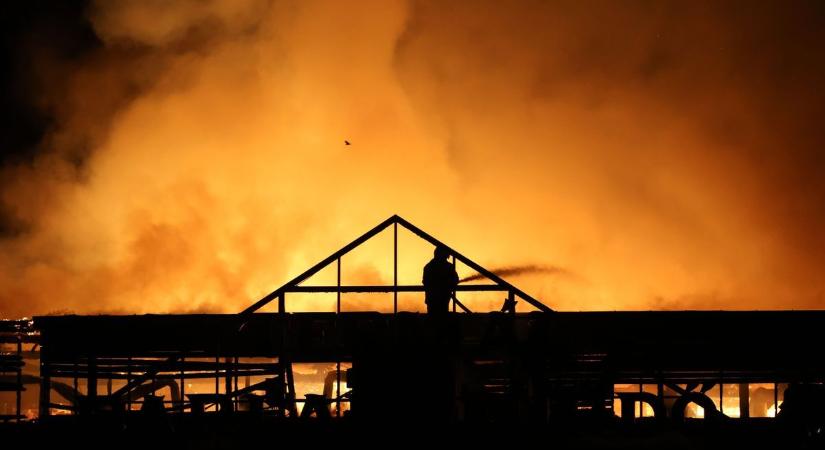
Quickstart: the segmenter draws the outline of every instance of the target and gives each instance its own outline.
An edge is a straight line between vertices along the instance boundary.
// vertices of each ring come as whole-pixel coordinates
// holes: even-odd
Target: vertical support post
[[[226,367],[225,372],[225,376],[224,385],[226,398],[229,399],[229,396],[232,391],[232,358],[226,356],[224,360]],[[225,405],[230,405],[233,403],[230,401],[221,402],[221,409]],[[221,413],[228,413],[231,411],[221,411]]]
[[[341,381],[340,370],[341,372],[341,364],[339,360],[336,365],[336,417],[340,417],[341,415],[340,387]]]
[[[233,392],[237,392],[238,390],[238,380],[237,369],[239,362],[239,358],[236,356],[234,359],[233,371],[234,375],[233,377],[234,381],[234,388]],[[237,411],[239,407],[239,399],[237,395],[236,394],[234,398],[235,410]]]
[[[181,363],[180,372],[180,411],[181,415],[184,412],[185,406],[185,354],[182,353],[180,359],[180,365]]]
[[[158,389],[157,384],[157,372],[155,371],[154,370],[151,379],[151,386],[152,388],[151,395],[156,395],[157,389]],[[164,402],[160,402],[164,405],[166,403]],[[145,403],[145,396],[143,402]]]
[[[130,355],[127,359],[127,386],[131,385],[132,363],[132,358]],[[127,398],[127,411],[131,412],[132,406],[132,393],[129,391],[126,392]]]
[[[665,400],[665,396],[663,380],[663,375],[660,370],[657,377],[658,378],[657,383],[657,394],[660,404],[663,404]]]
[[[341,310],[341,259],[340,257],[336,259],[337,273],[337,289],[336,296],[337,294],[336,309],[336,314],[340,314]]]
[[[77,360],[77,356],[75,356],[74,361],[74,381],[73,379],[74,386],[74,391],[77,392],[81,392],[78,388],[77,374],[80,373],[80,367],[78,367]],[[77,408],[75,408],[75,410],[71,412],[73,413],[71,414],[77,414]]]
[[[45,347],[41,347],[40,356],[40,373],[41,379],[39,397],[39,417],[42,419],[50,415],[50,392],[51,388],[50,379],[50,375],[48,365],[49,358],[47,349]]]
[[[778,409],[779,408],[778,403],[778,383],[774,382],[774,417],[777,417],[779,412]]]
[[[457,310],[457,305],[455,299],[456,293],[454,290],[452,293],[452,311],[454,314]],[[452,261],[453,269],[455,269],[456,263],[455,255],[452,255]]]
[[[278,297],[278,311],[281,315],[286,313],[285,300],[285,293],[281,293]]]
[[[719,399],[720,411],[723,415],[724,413],[724,387],[722,373],[720,370],[719,385]]]
[[[107,399],[111,399],[112,391],[112,374],[110,369],[107,379],[106,387],[107,391]]]
[[[635,412],[635,405],[638,403],[639,407],[639,413],[638,418],[640,418],[644,417],[644,404],[643,402],[634,402],[634,414]],[[640,380],[639,387],[639,393],[644,392],[643,389],[643,385]]]
[[[16,400],[16,421],[20,421],[22,402],[22,397],[23,381],[22,376],[23,368],[21,365],[17,370],[17,377]],[[22,342],[21,338],[18,334],[17,341],[17,354],[20,359],[20,362],[23,363]]]
[[[220,361],[219,356],[215,356],[215,395],[219,394],[220,366]],[[217,407],[216,405],[216,409],[217,411]]]
[[[98,382],[96,357],[93,355],[89,355],[87,362],[88,371],[87,386],[87,398],[92,411],[96,411],[97,407],[97,387]]]
[[[393,283],[393,289],[394,307],[393,311],[395,315],[398,311],[398,226],[397,222],[393,224],[394,229],[393,248],[393,276],[394,274]]]
[[[297,417],[297,411],[296,398],[294,376],[291,359],[290,361],[285,361],[286,378],[287,382],[287,386],[289,393],[287,399],[289,403],[288,406],[291,418]]]
[[[337,284],[336,313],[336,329],[337,327],[337,316],[341,311],[341,259],[340,257],[336,259]],[[340,417],[340,360],[336,360],[336,417]],[[336,332],[336,339],[340,338],[339,332]],[[340,355],[335,355],[339,358],[340,358]]]
[[[739,398],[740,418],[744,419],[749,418],[749,383],[739,383]]]
[[[77,359],[75,359],[73,363],[73,369],[74,374],[73,381],[73,385],[75,392],[79,392],[78,376],[79,370]],[[79,412],[78,411],[76,407],[75,410],[71,412],[74,416],[75,415]]]

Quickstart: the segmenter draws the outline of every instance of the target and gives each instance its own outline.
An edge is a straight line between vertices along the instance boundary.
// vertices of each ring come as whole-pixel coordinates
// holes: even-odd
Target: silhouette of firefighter
[[[425,300],[428,314],[432,316],[441,316],[446,315],[449,309],[449,304],[458,283],[458,276],[454,266],[449,261],[450,252],[446,247],[439,246],[435,249],[433,259],[426,264],[423,270],[423,284],[425,292]]]

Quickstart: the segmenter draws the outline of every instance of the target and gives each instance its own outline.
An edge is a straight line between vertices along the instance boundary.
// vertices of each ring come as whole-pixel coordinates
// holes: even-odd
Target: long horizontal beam
[[[290,293],[379,293],[408,292],[425,292],[424,286],[410,285],[386,286],[362,286],[294,286],[285,288],[283,292]],[[478,285],[457,285],[455,291],[472,292],[487,292],[492,291],[505,292],[511,290],[505,286],[487,284],[482,284]]]
[[[236,376],[241,377],[250,376],[254,377],[278,375],[276,371],[261,371],[240,369],[238,370],[223,371],[186,372],[183,378],[190,379],[196,379],[223,378],[227,376]],[[124,371],[97,371],[93,374],[100,379],[108,379],[129,380],[133,376]],[[90,374],[88,371],[78,371],[62,370],[53,372],[52,377],[76,378],[89,378]],[[154,375],[153,380],[170,379],[175,381],[181,378],[181,373],[162,373]]]
[[[179,361],[171,364],[165,361],[131,360],[124,358],[97,358],[93,360],[97,370],[126,371],[131,370],[136,376],[143,371],[158,367],[163,371],[171,371],[175,372],[186,371],[210,371],[242,368],[253,370],[276,370],[283,366],[277,363],[260,363],[199,361]],[[87,358],[78,358],[76,362],[64,361],[49,362],[50,367],[54,370],[85,370],[91,361]]]

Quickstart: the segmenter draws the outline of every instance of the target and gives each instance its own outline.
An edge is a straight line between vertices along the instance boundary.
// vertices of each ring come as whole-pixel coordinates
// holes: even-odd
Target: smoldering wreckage
[[[825,311],[734,311],[558,312],[451,248],[455,260],[477,271],[479,275],[457,286],[450,316],[436,323],[427,315],[398,310],[398,292],[423,292],[423,285],[349,286],[340,284],[340,258],[384,230],[394,232],[394,263],[397,269],[399,228],[411,232],[432,245],[449,247],[402,218],[395,215],[238,314],[43,316],[29,320],[1,322],[3,343],[0,388],[15,398],[2,417],[6,431],[21,427],[66,427],[92,423],[101,428],[189,431],[224,424],[262,428],[267,423],[285,431],[310,424],[324,429],[371,424],[431,424],[458,427],[481,425],[590,433],[672,429],[714,436],[781,436],[782,442],[819,445],[825,418],[825,352],[821,343]],[[393,313],[341,311],[340,295],[355,292],[386,293],[394,298]],[[336,313],[287,312],[290,294],[337,294]],[[504,298],[501,311],[472,312],[458,299],[467,292],[500,292]],[[323,367],[317,392],[301,392],[300,366]],[[329,265],[339,267],[337,285],[304,285],[305,281]],[[24,413],[21,398],[38,391],[37,411]],[[277,304],[277,312],[259,312],[270,303]]]

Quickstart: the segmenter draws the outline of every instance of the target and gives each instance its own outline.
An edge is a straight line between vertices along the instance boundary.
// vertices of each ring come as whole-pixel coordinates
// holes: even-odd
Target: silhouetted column
[[[740,418],[749,418],[749,383],[739,383],[739,398]]]
[[[96,362],[96,357],[92,355],[88,359],[87,365],[88,369],[87,388],[87,396],[89,407],[92,412],[96,410],[97,402],[97,379],[98,381]]]
[[[50,402],[50,376],[47,367],[48,366],[41,361],[41,378],[39,398],[39,417],[44,418],[50,416],[50,410],[49,406]],[[44,355],[44,351],[41,349],[41,359]]]

